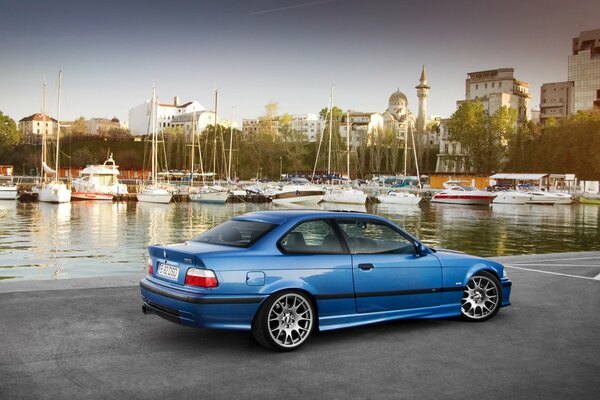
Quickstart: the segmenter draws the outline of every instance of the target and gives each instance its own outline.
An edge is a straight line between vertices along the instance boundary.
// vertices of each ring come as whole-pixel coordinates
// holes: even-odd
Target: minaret
[[[416,131],[422,133],[420,132],[425,132],[426,126],[427,98],[430,87],[427,83],[425,67],[423,66],[422,71],[420,79],[420,84],[414,88],[418,89],[417,90],[417,96],[419,100],[419,106],[417,119],[416,124]]]

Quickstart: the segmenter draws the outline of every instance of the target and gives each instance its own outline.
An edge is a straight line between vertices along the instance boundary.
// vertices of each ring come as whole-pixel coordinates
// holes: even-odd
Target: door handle
[[[375,265],[368,263],[364,264],[359,264],[358,267],[359,269],[364,270],[366,271],[371,270],[375,267],[373,266]]]

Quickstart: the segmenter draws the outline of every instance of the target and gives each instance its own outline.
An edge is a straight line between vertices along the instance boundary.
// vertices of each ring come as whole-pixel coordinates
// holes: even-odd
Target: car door
[[[380,220],[358,219],[340,219],[336,221],[346,240],[352,257],[356,310],[362,313],[435,306],[441,304],[442,271],[439,260],[431,254],[417,255],[414,240],[391,225]]]

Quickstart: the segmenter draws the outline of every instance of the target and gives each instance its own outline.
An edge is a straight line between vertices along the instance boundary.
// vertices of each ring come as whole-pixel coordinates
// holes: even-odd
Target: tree
[[[0,149],[5,149],[16,145],[20,142],[21,138],[21,134],[17,128],[15,121],[7,115],[4,115],[0,110]]]
[[[498,170],[506,159],[508,146],[514,135],[516,125],[517,115],[516,110],[504,106],[499,109],[491,116],[487,115],[480,101],[475,102],[464,102],[450,118],[447,125],[449,133],[449,140],[459,142],[465,154],[465,165],[466,169],[473,168],[474,172],[486,173]]]
[[[75,120],[72,124],[70,130],[71,134],[76,136],[80,136],[85,134],[86,132],[86,121],[85,117],[81,116]],[[93,132],[94,134],[97,132]]]

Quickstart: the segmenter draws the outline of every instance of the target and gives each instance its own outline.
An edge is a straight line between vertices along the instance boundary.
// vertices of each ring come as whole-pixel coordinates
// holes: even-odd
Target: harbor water
[[[141,272],[145,269],[144,257],[147,245],[155,243],[168,243],[184,241],[236,215],[258,210],[279,208],[271,204],[241,204],[209,205],[194,203],[172,203],[167,205],[127,202],[76,202],[64,204],[24,203],[3,200],[0,204],[0,281],[80,278],[126,274]],[[369,212],[389,218],[430,246],[457,250],[483,256],[551,253],[573,251],[600,250],[600,206],[580,204],[547,206],[527,205],[501,205],[490,207],[425,204],[418,206],[408,206],[375,204],[364,207],[322,204],[321,209],[352,209]]]

